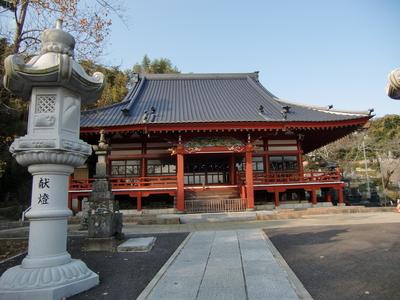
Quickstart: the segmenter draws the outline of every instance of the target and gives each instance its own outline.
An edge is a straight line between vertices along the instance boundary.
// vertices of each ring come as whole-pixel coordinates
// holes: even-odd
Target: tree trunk
[[[19,52],[22,39],[22,34],[26,16],[27,11],[29,3],[29,0],[22,0],[20,6],[20,10],[18,18],[16,18],[16,26],[14,38],[14,42],[12,47],[13,49],[11,50],[15,53]],[[14,13],[17,14],[17,12]]]

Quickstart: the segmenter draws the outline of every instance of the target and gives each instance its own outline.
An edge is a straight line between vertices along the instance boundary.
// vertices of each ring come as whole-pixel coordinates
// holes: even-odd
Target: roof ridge
[[[101,111],[110,109],[110,108],[127,104],[122,101],[119,102],[115,103],[102,107],[98,107],[86,110],[81,110],[80,114],[90,114],[92,113]]]
[[[127,106],[121,110],[124,116],[128,116],[130,115],[130,111],[141,90],[143,86],[145,81],[146,81],[146,77],[141,78],[143,79],[138,79],[140,80],[138,85],[136,89],[136,85],[132,90],[132,93],[128,93],[130,97],[133,93],[133,96],[130,100],[128,96],[125,102],[129,102]]]
[[[285,100],[275,97],[274,99],[279,102],[286,104],[291,104],[293,105],[307,108],[324,112],[329,113],[337,114],[350,115],[371,115],[373,109],[362,111],[356,111],[344,110],[332,109],[333,105],[321,106],[303,104]]]
[[[183,80],[186,79],[243,79],[249,76],[253,78],[258,81],[258,72],[253,72],[251,73],[170,73],[156,74],[152,74],[142,73],[138,75],[142,78],[146,78],[150,80],[163,80],[174,79],[174,78]]]
[[[269,91],[257,80],[256,81],[252,80],[252,78],[248,76],[247,79],[248,81],[263,98],[267,101],[270,101],[271,104],[279,111],[281,110],[281,108],[276,101],[277,97]],[[269,100],[274,100],[272,101]]]

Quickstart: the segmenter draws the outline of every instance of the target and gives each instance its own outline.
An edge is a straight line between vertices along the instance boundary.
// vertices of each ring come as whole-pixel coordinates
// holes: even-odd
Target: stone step
[[[155,225],[174,224],[200,222],[216,222],[254,220],[274,220],[297,219],[309,215],[338,214],[357,213],[380,212],[395,212],[397,207],[372,207],[350,206],[344,206],[342,207],[323,207],[303,209],[299,210],[295,209],[284,209],[249,212],[216,213],[200,214],[191,214],[179,215],[175,214],[153,215],[128,215],[124,216],[124,223],[136,222],[140,225]],[[79,217],[73,217],[73,223],[78,223],[77,221]],[[29,224],[27,221],[25,226]]]
[[[137,220],[137,224],[140,225],[163,225],[180,224],[180,218],[175,215],[171,215],[171,217],[169,218],[160,217],[154,218],[142,218]]]
[[[259,220],[275,220],[296,219],[304,217],[302,216],[313,215],[336,214],[363,213],[374,212],[392,212],[396,209],[393,207],[367,207],[344,206],[340,207],[327,207],[309,208],[305,210],[285,209],[275,210],[276,214],[265,214],[262,212],[257,212],[257,216]]]
[[[194,223],[215,222],[241,221],[248,221],[257,220],[257,212],[233,212],[231,213],[205,213],[187,214],[183,214],[179,216],[181,223]],[[161,215],[158,217],[167,219],[168,218],[172,218],[172,216],[166,215]],[[274,214],[277,212],[264,212]]]

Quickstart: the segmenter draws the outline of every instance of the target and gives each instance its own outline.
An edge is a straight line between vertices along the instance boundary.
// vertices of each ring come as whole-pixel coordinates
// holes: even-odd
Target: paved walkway
[[[304,226],[348,224],[385,223],[400,222],[400,214],[390,213],[363,213],[361,214],[327,215],[319,215],[307,216],[300,219],[272,221],[244,221],[238,222],[204,223],[141,226],[137,228],[130,227],[128,231],[138,233],[137,229],[145,232],[160,233],[188,231],[192,233],[155,277],[143,292],[138,299],[197,299],[247,299],[251,300],[260,299],[313,299],[260,228]]]
[[[223,300],[264,299],[312,299],[294,275],[286,265],[282,266],[276,258],[266,241],[265,236],[261,230],[252,229],[248,230],[215,231],[205,232],[196,232],[188,237],[181,247],[137,299],[170,299],[199,300],[218,299]],[[297,283],[297,287],[291,282],[290,278]]]

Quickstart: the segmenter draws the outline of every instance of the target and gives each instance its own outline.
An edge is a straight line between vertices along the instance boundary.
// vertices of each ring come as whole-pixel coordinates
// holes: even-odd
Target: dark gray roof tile
[[[148,115],[147,123],[188,123],[233,122],[316,122],[321,121],[325,122],[364,118],[369,115],[369,111],[354,112],[334,110],[326,107],[317,107],[285,101],[277,98],[260,84],[258,80],[258,73],[221,74],[140,74],[138,81],[124,99],[119,103],[98,109],[83,111],[81,115],[81,127],[101,127],[143,124],[143,115],[146,110]],[[284,120],[281,110],[284,105],[291,106]],[[259,108],[262,104],[265,113],[261,117]],[[152,106],[156,109],[154,116],[150,116]]]

